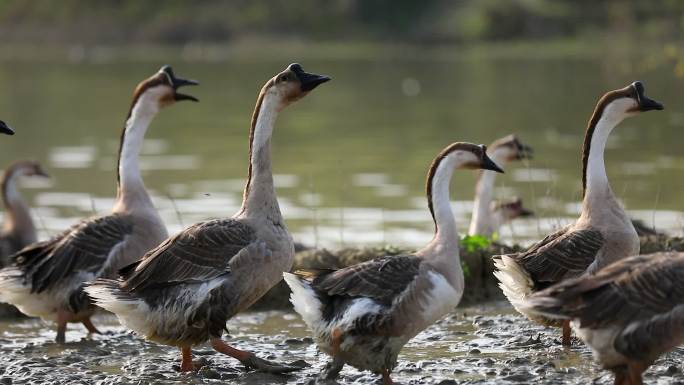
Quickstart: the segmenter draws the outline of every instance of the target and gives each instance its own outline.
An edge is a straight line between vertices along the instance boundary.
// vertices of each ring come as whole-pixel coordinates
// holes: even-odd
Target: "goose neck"
[[[275,122],[279,112],[279,105],[275,97],[267,93],[261,95],[257,103],[250,133],[250,148],[248,178],[243,195],[243,203],[240,212],[246,215],[265,215],[274,221],[280,221],[281,217],[274,186],[271,157],[271,139]]]
[[[608,113],[597,121],[594,128],[590,127],[585,138],[583,172],[584,192],[583,206],[589,209],[603,201],[615,199],[611,188],[608,179],[605,166],[604,155],[606,145],[609,135],[614,128],[622,119]]]
[[[428,183],[431,187],[428,197],[430,204],[431,212],[435,226],[435,234],[433,242],[443,246],[458,249],[458,236],[455,221],[451,207],[449,186],[455,166],[455,160],[447,155],[438,165],[436,169]]]
[[[3,232],[6,234],[11,234],[17,237],[28,237],[24,240],[28,243],[35,241],[35,228],[30,214],[30,210],[28,206],[22,198],[16,187],[16,176],[13,172],[4,176],[1,184],[3,203],[6,209],[6,217],[3,226]]]

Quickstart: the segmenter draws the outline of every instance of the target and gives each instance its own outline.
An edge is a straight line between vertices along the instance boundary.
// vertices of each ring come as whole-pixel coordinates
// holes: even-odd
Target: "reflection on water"
[[[525,164],[510,164],[505,175],[498,176],[497,198],[521,197],[540,217],[517,221],[501,230],[501,238],[525,242],[537,239],[552,228],[572,221],[580,208],[579,153],[585,124],[600,93],[638,78],[644,81],[649,94],[665,103],[667,110],[629,119],[616,129],[605,158],[613,189],[635,217],[679,236],[684,228],[681,195],[684,185],[684,158],[679,140],[684,113],[676,102],[680,88],[668,72],[658,68],[623,75],[604,71],[600,60],[568,58],[527,59],[491,56],[457,59],[421,56],[421,60],[309,60],[301,58],[303,67],[331,75],[335,79],[281,114],[273,139],[275,181],[286,221],[299,240],[321,246],[392,243],[416,246],[430,240],[432,227],[423,192],[426,169],[435,154],[449,142],[460,140],[487,143],[512,132],[535,148],[535,158]],[[54,179],[51,185],[29,184],[25,190],[36,210],[43,237],[56,232],[84,216],[109,211],[115,191],[116,146],[134,85],[164,63],[7,63],[0,64],[0,78],[6,91],[0,94],[1,118],[12,123],[19,133],[0,142],[0,164],[19,158],[36,158],[46,163]],[[247,166],[247,130],[256,94],[264,80],[290,62],[290,58],[277,61],[198,63],[169,60],[179,74],[199,79],[203,84],[191,90],[201,103],[181,103],[162,111],[149,130],[141,158],[144,180],[171,231],[205,218],[231,215],[239,207]],[[453,205],[461,232],[466,231],[472,206],[475,172],[458,172],[452,187]]]

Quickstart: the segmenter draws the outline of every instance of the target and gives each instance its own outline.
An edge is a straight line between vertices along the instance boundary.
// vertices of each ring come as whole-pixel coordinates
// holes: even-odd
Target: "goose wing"
[[[114,214],[85,220],[73,226],[60,234],[45,241],[35,243],[24,248],[11,257],[12,263],[22,271],[26,280],[30,282],[33,292],[40,292],[54,287],[68,276],[80,272],[95,273],[101,270],[111,256],[125,244],[127,238],[133,231],[133,220],[129,216],[121,214]]]
[[[578,275],[584,272],[594,260],[604,241],[602,234],[597,230],[591,228],[574,230],[570,227],[566,227],[548,236],[527,250],[512,256],[531,276],[536,283],[551,282],[557,282],[565,278],[568,274]]]
[[[421,259],[412,255],[383,257],[316,276],[312,283],[313,288],[330,296],[363,297],[371,298],[388,305],[414,281],[419,272]]]
[[[636,321],[667,314],[677,307],[684,306],[684,254],[670,253],[649,254],[627,258],[612,264],[595,274],[565,281],[533,295],[527,304],[535,311],[552,316],[579,320],[581,328],[602,328],[608,326],[625,326]]]
[[[156,248],[147,253],[141,260],[120,270],[123,280],[123,287],[130,291],[144,290],[148,288],[165,286],[185,282],[210,280],[228,272],[232,261],[242,259],[242,255],[259,253],[256,235],[253,229],[240,221],[232,219],[218,219],[197,223],[187,228],[180,233],[166,240]]]

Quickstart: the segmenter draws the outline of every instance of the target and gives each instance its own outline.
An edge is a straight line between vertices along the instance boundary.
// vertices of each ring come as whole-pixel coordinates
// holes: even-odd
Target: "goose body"
[[[468,233],[470,235],[478,235],[490,237],[499,230],[500,226],[510,219],[505,216],[508,212],[501,210],[502,206],[494,204],[493,198],[494,194],[494,185],[496,177],[496,173],[491,171],[483,170],[479,172],[474,203],[474,208]],[[511,161],[517,161],[525,159],[530,159],[532,155],[532,148],[524,144],[514,135],[509,135],[493,142],[488,148],[488,156],[497,164],[504,167]]]
[[[239,360],[246,366],[274,372],[293,370],[289,367],[273,365],[257,358],[253,354],[235,349],[222,342],[221,337],[230,318],[247,308],[282,279],[282,272],[291,270],[294,256],[294,244],[281,215],[273,183],[270,154],[271,137],[277,115],[287,105],[299,99],[330,78],[304,72],[299,64],[292,64],[285,70],[268,81],[261,91],[254,112],[250,134],[250,165],[241,210],[231,218],[211,220],[193,225],[165,241],[144,256],[141,260],[122,270],[120,280],[98,280],[87,288],[88,294],[101,306],[115,313],[124,325],[150,340],[179,347],[182,353],[181,371],[198,370],[191,360],[191,347],[209,340],[214,348]]]
[[[42,177],[49,177],[41,165],[33,161],[18,161],[6,168],[5,172],[0,180],[0,186],[5,213],[4,223],[0,232],[0,268],[8,264],[9,256],[20,250],[27,245],[37,241],[36,230],[31,216],[29,207],[18,192],[16,184],[20,178],[37,176]]]
[[[12,304],[25,314],[58,322],[57,342],[63,342],[67,322],[83,322],[90,332],[97,331],[88,319],[96,309],[83,290],[85,282],[101,277],[114,276],[116,271],[155,246],[167,236],[167,231],[144,186],[138,165],[138,157],[144,136],[149,124],[161,107],[182,99],[195,99],[175,92],[181,85],[197,83],[174,77],[171,67],[165,66],[157,73],[138,85],[122,136],[118,164],[118,181],[117,198],[111,214],[103,216],[86,219],[50,239],[29,245],[11,257],[11,264],[0,271],[0,301]]]
[[[379,258],[338,270],[322,271],[283,275],[292,290],[291,302],[313,333],[320,349],[333,357],[325,377],[334,378],[345,364],[382,374],[386,384],[391,384],[390,373],[396,364],[399,351],[410,339],[454,309],[460,301],[464,288],[464,278],[459,256],[459,240],[449,201],[449,184],[454,168],[482,168],[501,171],[487,156],[485,147],[466,143],[454,143],[441,152],[430,167],[427,184],[428,204],[435,223],[435,236],[427,246],[413,254]]]
[[[596,359],[606,368],[614,372],[616,376],[615,384],[630,385],[642,385],[641,374],[661,355],[684,343],[684,253],[659,253],[650,255],[633,256],[614,263],[594,274],[566,281],[534,294],[522,305],[529,311],[551,318],[570,320],[573,330],[592,350]]]
[[[609,92],[600,99],[591,118],[585,135],[583,154],[583,198],[581,215],[576,222],[549,235],[526,250],[515,254],[497,256],[494,260],[495,266],[498,270],[494,273],[504,294],[520,313],[537,322],[550,325],[559,325],[556,320],[541,317],[520,305],[529,295],[566,279],[594,272],[619,259],[639,253],[639,239],[630,219],[613,193],[607,178],[603,156],[607,139],[612,129],[626,117],[645,111],[664,108],[660,104],[646,97],[642,83],[636,82],[624,88]],[[569,344],[569,325],[565,322],[563,344]]]

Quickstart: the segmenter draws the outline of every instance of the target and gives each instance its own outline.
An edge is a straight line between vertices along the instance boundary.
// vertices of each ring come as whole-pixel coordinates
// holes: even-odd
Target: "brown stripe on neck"
[[[430,166],[427,174],[426,187],[426,192],[428,203],[428,207],[435,226],[435,234],[438,230],[438,227],[434,212],[433,199],[433,180],[437,170],[444,159],[451,153],[456,150],[472,151],[479,150],[478,146],[469,143],[455,142],[443,149],[435,158]]]
[[[117,157],[117,166],[116,170],[117,174],[117,194],[119,192],[121,180],[120,169],[121,158],[128,122],[132,116],[132,112],[143,93],[149,89],[164,83],[168,83],[167,76],[161,73],[156,73],[156,74],[140,83],[135,88],[131,104],[127,114],[123,129],[120,135],[120,139]]]
[[[249,154],[248,173],[247,180],[244,191],[243,196],[243,201],[247,200],[251,186],[253,171],[252,163],[255,132],[256,127],[263,102],[266,92],[274,83],[274,79],[271,79],[263,86],[258,96],[251,120],[249,135]]]
[[[631,86],[628,86],[622,89],[611,91],[605,94],[600,98],[590,119],[585,133],[582,154],[582,186],[583,188],[582,197],[586,196],[587,182],[587,172],[589,155],[591,148],[591,143],[596,127],[602,116],[605,109],[610,103],[619,98],[629,96]]]

